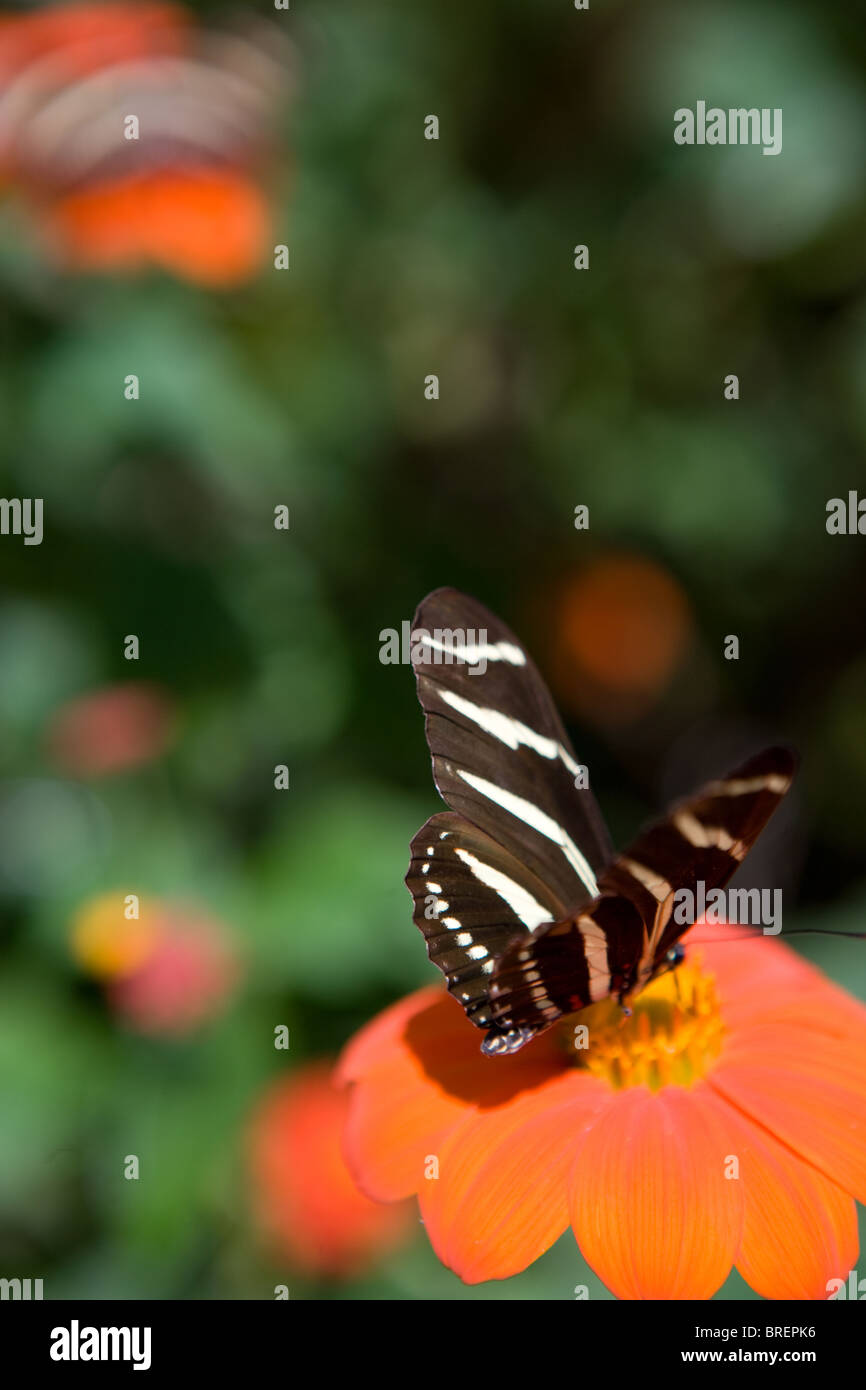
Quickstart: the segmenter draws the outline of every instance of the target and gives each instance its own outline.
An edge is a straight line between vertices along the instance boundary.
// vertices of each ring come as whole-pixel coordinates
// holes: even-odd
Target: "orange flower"
[[[564,705],[596,723],[628,722],[639,717],[660,697],[681,667],[694,631],[693,615],[685,594],[673,576],[654,561],[640,555],[612,553],[599,558],[561,586],[552,601],[557,626],[551,658],[552,677]]]
[[[108,2],[55,5],[32,13],[0,16],[0,76],[6,84],[28,64],[39,61],[43,80],[49,76],[55,81],[83,76],[108,65],[142,57],[155,52],[180,52],[190,17],[183,9],[171,3],[114,3]]]
[[[353,1181],[341,1152],[340,1140],[348,1109],[348,1097],[333,1085],[331,1067],[316,1062],[277,1082],[260,1101],[251,1120],[249,1138],[250,1162],[260,1222],[279,1251],[308,1273],[344,1277],[358,1273],[378,1255],[403,1240],[408,1230],[409,1213],[406,1207],[373,1202],[360,1192]]]
[[[866,1200],[866,1010],[782,944],[735,927],[697,927],[690,933],[688,958],[676,972],[659,978],[638,997],[628,1020],[614,1002],[605,1000],[546,1033],[513,1057],[485,1058],[458,1004],[435,989],[423,989],[377,1018],[345,1049],[339,1076],[353,1087],[345,1150],[356,1179],[370,1195],[384,1201],[418,1193],[426,1230],[440,1259],[469,1283],[510,1277],[535,1260],[571,1225],[584,1257],[614,1294],[625,1299],[707,1299],[720,1287],[734,1264],[755,1291],[767,1298],[825,1299],[829,1279],[847,1276],[858,1250],[855,1199]]]
[[[245,38],[199,31],[187,10],[173,4],[68,4],[0,20],[0,175],[21,191],[44,236],[47,250],[64,269],[131,272],[155,264],[197,285],[220,289],[238,284],[257,271],[271,243],[268,209],[258,176],[275,110],[291,85],[287,44],[278,29]],[[140,123],[127,132],[126,121]]]
[[[267,205],[261,192],[244,172],[202,168],[134,176],[87,188],[61,199],[44,213],[46,231],[68,266],[83,270],[136,271],[150,264],[159,265],[191,283],[213,288],[227,288],[244,280],[258,268],[269,224]]]

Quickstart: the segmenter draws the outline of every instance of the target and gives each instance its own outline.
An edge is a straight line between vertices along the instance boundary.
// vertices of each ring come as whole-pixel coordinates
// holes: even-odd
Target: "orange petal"
[[[250,177],[238,170],[164,173],[151,181],[147,206],[150,253],[154,261],[191,282],[214,288],[226,288],[243,282],[256,272],[263,258],[269,220],[265,199]]]
[[[809,1000],[810,1028],[839,1035],[853,1029],[866,1040],[866,1008],[783,943],[772,937],[756,936],[739,927],[702,924],[689,932],[685,940],[690,956],[699,957],[715,979],[726,1023],[731,1030],[751,1021],[766,1021],[770,1018],[799,1012],[802,1020],[803,1005]]]
[[[392,1201],[417,1192],[422,1183],[427,1156],[438,1151],[444,1138],[466,1111],[466,1103],[425,1085],[406,1057],[396,1057],[393,1062],[377,1068],[362,1082],[353,1086],[343,1146],[346,1162],[359,1188],[374,1200]]]
[[[707,1299],[717,1290],[732,1268],[741,1235],[743,1212],[742,1183],[725,1178],[725,1158],[731,1151],[732,1132],[721,1123],[715,1105],[708,1104],[702,1082],[690,1089],[670,1087],[654,1094],[640,1087],[621,1092],[586,1131],[573,1164],[570,1187],[571,1220],[583,1256],[617,1297],[625,1299]]]
[[[47,218],[60,252],[74,268],[134,270],[152,261],[193,282],[217,288],[231,286],[249,277],[261,263],[267,230],[267,212],[264,198],[251,180],[240,171],[164,171],[103,184],[71,194],[58,202]]]
[[[390,1059],[410,1019],[443,1002],[442,990],[435,987],[428,987],[416,991],[383,1011],[362,1028],[345,1046],[335,1069],[338,1084],[345,1084],[362,1076],[374,1066]]]
[[[562,1071],[566,1065],[553,1040],[540,1038],[512,1057],[486,1058],[480,1052],[481,1033],[467,1021],[459,1005],[440,990],[422,990],[388,1011],[372,1023],[347,1047],[337,1072],[341,1081],[355,1080],[345,1141],[345,1156],[359,1186],[377,1200],[395,1200],[422,1188],[428,1155],[439,1153],[445,1136],[470,1109],[500,1106]]]
[[[846,1277],[859,1255],[856,1204],[841,1188],[719,1099],[722,1122],[733,1131],[732,1150],[739,1162],[739,1177],[744,1193],[744,1220],[742,1241],[736,1263],[741,1275],[757,1293],[769,1299],[826,1300],[828,1280]]]
[[[579,1134],[603,1106],[612,1102],[612,1092],[598,1079],[573,1071],[553,1078],[496,1110],[465,1116],[445,1140],[438,1155],[438,1176],[428,1175],[420,1193],[421,1210],[430,1240],[439,1258],[468,1284],[510,1277],[524,1269],[548,1249],[569,1225],[567,1182]]]
[[[801,1015],[798,1026],[777,1024],[751,1028],[726,1040],[724,1050],[708,1076],[708,1083],[719,1094],[861,1201],[866,1201],[866,1062],[862,1045],[853,1051],[839,1040],[811,1030],[807,1015]]]

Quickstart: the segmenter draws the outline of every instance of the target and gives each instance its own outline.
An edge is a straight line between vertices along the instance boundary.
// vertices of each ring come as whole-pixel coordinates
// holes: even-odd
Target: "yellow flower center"
[[[688,1086],[706,1074],[721,1048],[724,1030],[714,979],[692,959],[658,978],[630,1001],[631,1017],[627,1017],[615,999],[606,999],[564,1020],[561,1035],[576,1065],[606,1080],[615,1089],[644,1084],[654,1091],[666,1085]]]

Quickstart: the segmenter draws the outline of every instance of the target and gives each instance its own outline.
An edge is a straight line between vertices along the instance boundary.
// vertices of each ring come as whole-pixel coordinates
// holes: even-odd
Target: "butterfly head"
[[[626,1007],[626,1001],[632,999],[655,980],[668,973],[676,970],[678,966],[682,964],[686,957],[686,949],[682,943],[677,942],[663,953],[655,962],[650,964],[644,972],[639,971],[630,989],[620,992],[619,999],[627,1016],[632,1012]]]
[[[674,969],[685,959],[685,948],[681,943],[677,943],[665,953],[663,964],[663,969],[669,970]]]
[[[659,956],[655,961],[650,964],[645,972],[640,973],[632,993],[638,993],[656,979],[676,969],[685,960],[686,952],[684,945],[678,941]]]

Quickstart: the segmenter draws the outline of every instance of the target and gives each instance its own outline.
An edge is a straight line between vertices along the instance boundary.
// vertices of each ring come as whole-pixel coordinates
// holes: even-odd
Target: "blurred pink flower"
[[[96,777],[131,768],[153,760],[164,751],[170,740],[174,720],[172,706],[166,694],[158,687],[144,683],[129,683],[100,689],[68,702],[55,713],[49,726],[47,740],[51,756],[66,771],[74,775]]]
[[[116,975],[107,985],[107,994],[114,1011],[135,1031],[153,1035],[184,1036],[224,1011],[240,973],[236,954],[220,926],[209,918],[175,904],[159,904],[150,908],[148,920],[153,935],[151,948],[130,971]]]

